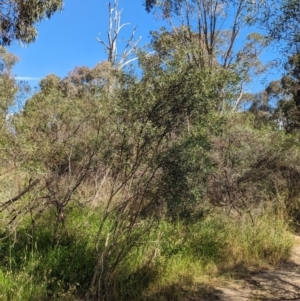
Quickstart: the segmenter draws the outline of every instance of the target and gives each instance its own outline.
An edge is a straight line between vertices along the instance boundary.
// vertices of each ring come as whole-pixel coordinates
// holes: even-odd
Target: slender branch
[[[1,212],[7,208],[10,205],[17,201],[23,196],[30,191],[33,187],[37,185],[40,181],[41,180],[37,179],[31,183],[21,192],[16,196],[3,203],[0,204],[0,212]]]

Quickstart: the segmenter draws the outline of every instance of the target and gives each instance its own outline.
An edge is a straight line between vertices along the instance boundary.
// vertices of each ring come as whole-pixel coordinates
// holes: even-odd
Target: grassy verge
[[[200,221],[190,224],[185,224],[181,222],[173,223],[162,221],[158,222],[147,235],[143,236],[136,242],[136,246],[117,268],[114,274],[114,285],[111,294],[111,300],[184,300],[182,295],[188,296],[187,291],[202,294],[209,292],[209,286],[203,285],[208,280],[217,278],[240,267],[247,268],[251,266],[262,267],[270,265],[275,265],[288,258],[290,250],[293,244],[293,239],[288,233],[286,224],[281,219],[269,215],[258,217],[253,221],[246,216],[238,220],[232,220],[220,214],[216,214]],[[36,221],[34,233],[29,222],[24,221],[16,233],[2,233],[8,237],[0,242],[0,300],[83,300],[91,280],[96,262],[96,254],[94,248],[94,238],[97,231],[101,214],[96,212],[78,208],[70,211],[66,227],[61,230],[61,235],[53,241],[53,234],[45,219]]]
[[[225,216],[219,215],[215,215],[200,222],[189,225],[185,225],[181,223],[175,225],[167,223],[160,223],[161,241],[156,252],[159,254],[156,262],[160,264],[160,271],[157,281],[152,282],[149,288],[153,295],[158,296],[159,294],[161,300],[183,300],[181,294],[188,287],[198,290],[199,282],[206,283],[212,283],[220,277],[226,277],[233,274],[238,269],[246,269],[254,267],[265,267],[278,264],[289,257],[291,248],[294,242],[292,237],[289,233],[285,222],[275,217],[270,215],[258,217],[253,221],[247,216],[238,220],[232,220]],[[205,286],[201,288],[205,295],[209,289]],[[174,284],[176,284],[177,291],[173,289],[167,290],[167,288],[174,288]]]

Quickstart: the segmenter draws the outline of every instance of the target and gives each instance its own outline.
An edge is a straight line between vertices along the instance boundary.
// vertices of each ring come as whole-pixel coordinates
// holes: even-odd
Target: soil
[[[215,287],[212,296],[205,300],[218,301],[238,301],[271,300],[300,300],[300,236],[295,237],[296,243],[292,250],[291,257],[289,261],[272,270],[264,271],[256,271],[250,272],[241,280],[231,281],[226,284],[226,286],[219,287]]]

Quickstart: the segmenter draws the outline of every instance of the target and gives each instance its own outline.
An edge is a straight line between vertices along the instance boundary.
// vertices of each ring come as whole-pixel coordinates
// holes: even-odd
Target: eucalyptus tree
[[[0,129],[1,157],[7,159],[8,152],[12,149],[8,146],[9,138],[12,134],[12,130],[10,122],[12,115],[9,110],[11,106],[15,105],[16,98],[20,89],[20,85],[16,81],[12,74],[11,70],[14,65],[17,61],[17,57],[14,55],[8,52],[5,48],[0,46]],[[5,167],[5,163],[3,167]]]
[[[277,42],[277,46],[283,50],[282,52],[286,60],[289,56],[300,52],[300,32],[299,28],[300,20],[300,5],[299,1],[295,0],[282,0],[280,1],[267,1],[260,19],[260,22],[263,28],[267,30],[269,36],[273,41]]]
[[[11,73],[11,69],[18,60],[16,56],[8,52],[4,47],[0,47],[0,83],[1,81],[0,90],[0,107],[1,117],[4,118],[8,112],[8,108],[14,103],[15,96],[18,90],[16,82]]]
[[[273,114],[272,118],[277,125],[280,129],[284,129],[288,133],[299,133],[300,127],[300,95],[299,91],[300,81],[300,65],[299,54],[295,54],[289,57],[288,61],[285,65],[285,72],[284,76],[280,79],[272,82],[266,88],[265,92],[268,97],[268,103],[273,106]]]
[[[229,109],[235,111],[238,109],[245,93],[245,86],[256,76],[266,71],[267,65],[260,62],[260,56],[268,43],[264,36],[260,34],[254,26],[261,12],[262,3],[256,1],[234,0],[166,0],[162,1],[146,1],[147,9],[152,9],[159,14],[168,24],[167,29],[164,29],[162,33],[165,39],[167,33],[175,38],[179,43],[187,45],[194,45],[190,49],[187,59],[193,64],[198,65],[201,69],[205,66],[212,68],[218,67],[224,69],[230,70],[237,75],[238,83],[235,87],[235,95],[231,100],[223,98],[223,87],[219,87],[220,107],[220,111],[223,112]],[[155,39],[162,34],[159,32],[153,32]]]
[[[279,59],[283,68],[283,76],[269,85],[266,90],[270,100],[277,105],[275,112],[274,117],[287,132],[298,132],[300,127],[300,118],[299,120],[300,106],[299,84],[300,74],[299,67],[300,45],[300,5],[299,1],[293,0],[283,0],[279,1],[267,1],[259,22],[267,32],[270,40],[275,43],[281,55]]]
[[[0,45],[9,45],[12,41],[16,40],[21,42],[27,44],[34,41],[38,33],[35,25],[39,22],[44,18],[49,18],[56,12],[62,9],[63,4],[63,0],[9,0],[5,1],[0,1]]]

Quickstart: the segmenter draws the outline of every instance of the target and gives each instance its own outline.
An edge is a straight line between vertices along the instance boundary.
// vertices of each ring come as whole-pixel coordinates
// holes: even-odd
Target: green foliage
[[[161,299],[166,293],[167,288],[184,285],[186,289],[193,286],[200,278],[204,279],[208,275],[216,277],[224,272],[232,271],[233,267],[237,265],[246,268],[250,266],[266,266],[270,264],[277,264],[288,257],[293,241],[287,232],[287,227],[284,221],[272,214],[256,217],[254,223],[245,215],[241,218],[233,219],[219,213],[197,222],[189,223],[178,222],[172,223],[162,220],[154,226],[145,234],[143,224],[135,230],[144,234],[136,237],[137,241],[126,257],[110,275],[112,283],[106,300],[155,300],[159,294]],[[41,216],[35,219],[34,228],[30,220],[24,220],[16,232],[8,231],[1,234],[7,238],[1,240],[0,261],[0,293],[3,300],[76,300],[84,298],[88,289],[89,283],[92,276],[96,258],[94,245],[99,219],[104,217],[97,212],[92,212],[90,208],[75,207],[68,212],[69,218],[58,239],[54,238],[48,225],[51,217]],[[108,219],[101,236],[102,247],[106,242],[110,226],[114,224],[114,220]],[[121,241],[115,248],[122,250],[126,245]],[[116,253],[114,249],[109,258],[113,263]],[[126,232],[124,236],[128,244]]]
[[[258,60],[258,54],[267,44],[266,39],[257,34],[250,34],[245,45],[235,54],[234,42],[240,29],[254,19],[256,8],[251,4],[238,1],[241,6],[234,18],[234,25],[229,31],[219,30],[212,25],[226,17],[216,9],[209,15],[210,32],[200,23],[197,33],[192,24],[185,24],[195,11],[183,7],[187,14],[182,24],[171,32],[164,29],[153,33],[152,52],[139,51],[139,70],[130,72],[117,70],[108,62],[102,62],[93,68],[77,67],[63,79],[50,74],[40,82],[40,88],[26,103],[23,110],[12,116],[8,127],[5,123],[4,118],[17,93],[17,87],[10,75],[10,69],[16,58],[1,50],[2,64],[0,98],[3,118],[3,152],[7,159],[13,156],[3,169],[0,211],[3,229],[0,253],[0,277],[5,277],[0,293],[7,300],[28,300],[35,297],[46,300],[74,300],[78,298],[105,300],[161,300],[180,300],[180,292],[171,293],[175,286],[193,286],[197,277],[217,276],[239,265],[243,267],[276,264],[288,257],[292,242],[287,233],[287,221],[299,222],[299,207],[300,191],[298,183],[300,178],[298,136],[281,131],[269,103],[271,98],[293,97],[294,109],[298,108],[298,61],[294,60],[288,77],[278,83],[271,84],[263,94],[254,97],[250,112],[239,112],[240,103],[243,99],[243,85],[265,70]],[[50,17],[54,11],[60,8],[60,1],[43,1],[24,36],[10,36],[29,42],[35,37],[33,26],[46,13]],[[176,13],[186,4],[197,5],[192,1],[163,1],[165,15]],[[229,9],[234,2],[218,1],[216,5]],[[201,11],[207,14],[206,1],[200,1],[198,15]],[[18,290],[12,280],[14,276],[22,285]],[[225,208],[222,212],[217,211],[218,206]],[[10,192],[3,192],[11,184]]]
[[[289,56],[294,54],[299,51],[299,20],[300,22],[299,13],[300,8],[298,0],[283,0],[281,1],[272,2],[272,5],[265,5],[261,20],[262,25],[268,30],[269,37],[277,42],[278,42],[280,48],[282,48],[284,52],[284,56]]]
[[[13,104],[18,89],[17,85],[15,81],[11,75],[11,70],[14,65],[17,61],[17,57],[11,53],[8,52],[4,47],[0,47],[0,81],[1,85],[0,94],[0,105],[1,119],[4,119],[8,111],[9,106]]]
[[[34,26],[44,18],[49,18],[57,11],[62,9],[63,0],[46,0],[48,1],[33,0],[21,1],[13,0],[9,1],[1,2],[0,6],[1,16],[0,26],[1,28],[0,41],[0,45],[9,45],[13,40],[17,40],[26,44],[34,41],[37,35],[37,31]]]
[[[211,169],[211,164],[207,154],[209,147],[205,137],[201,136],[188,138],[179,145],[174,145],[170,150],[165,152],[160,159],[163,167],[163,173],[160,182],[161,187],[159,191],[159,195],[166,204],[166,215],[172,219],[184,219],[189,220],[192,218],[196,218],[202,215],[204,210],[203,206],[199,205],[204,195],[205,188],[205,184],[208,174]]]
[[[299,111],[300,113],[300,97],[298,89],[300,83],[299,54],[294,54],[293,56],[289,57],[288,62],[286,65],[286,74],[282,78],[279,83],[279,90],[272,91],[273,95],[277,96],[278,100],[278,106],[275,112],[274,117],[279,119],[282,124],[284,128],[288,133],[293,132],[299,132],[300,124]]]
[[[231,253],[231,259],[224,260],[229,264],[229,269],[233,269],[230,266],[230,260],[232,265],[245,265],[246,267],[250,265],[257,266],[263,266],[269,264],[276,265],[289,258],[291,248],[294,244],[293,237],[287,233],[288,227],[286,222],[279,217],[269,213],[264,213],[264,216],[257,217],[253,220],[249,217],[244,217],[244,221],[231,222],[227,223],[225,227],[227,251]]]
[[[44,299],[46,295],[46,284],[42,281],[37,281],[36,277],[29,273],[25,271],[17,273],[13,273],[8,271],[2,272],[4,271],[0,270],[0,294],[1,300],[8,301],[22,301],[20,300],[28,301],[32,300],[34,301],[38,301],[42,299],[47,300],[48,299]]]
[[[88,288],[88,285],[92,274],[96,256],[93,243],[93,235],[97,228],[98,215],[89,213],[89,228],[84,218],[85,214],[79,208],[75,209],[70,212],[70,222],[74,223],[67,233],[66,232],[70,224],[66,224],[59,238],[55,238],[48,222],[51,217],[45,217],[35,220],[35,224],[30,225],[30,221],[25,222],[15,233],[2,233],[4,236],[8,234],[8,237],[2,241],[1,248],[1,271],[2,275],[7,275],[7,280],[1,284],[2,293],[7,298],[2,300],[75,300],[74,293],[83,296]],[[10,281],[15,277],[16,282]]]
[[[13,130],[11,126],[11,120],[12,116],[7,114],[9,114],[9,108],[15,104],[18,94],[21,90],[21,84],[17,84],[16,80],[12,77],[11,71],[14,65],[18,60],[16,56],[8,52],[5,48],[0,46],[0,148],[1,164],[5,167],[7,166],[8,162],[11,163],[9,151],[11,144]]]

